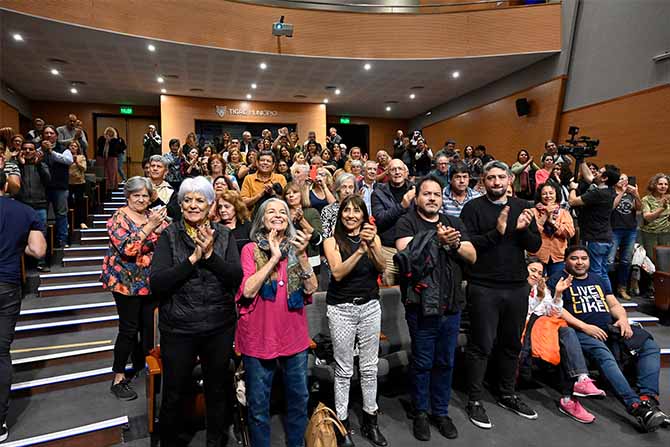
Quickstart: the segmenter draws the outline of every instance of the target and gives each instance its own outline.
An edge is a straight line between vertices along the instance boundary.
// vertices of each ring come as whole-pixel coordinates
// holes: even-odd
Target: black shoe
[[[492,429],[492,423],[487,415],[486,411],[481,402],[477,401],[470,401],[466,407],[466,411],[468,414],[470,421],[479,428],[488,429]]]
[[[1,427],[0,428],[0,442],[3,442],[7,440],[9,435],[9,431],[6,423],[3,423]]]
[[[431,437],[430,426],[428,416],[426,412],[417,412],[414,417],[413,424],[413,434],[416,439],[420,441],[429,441]]]
[[[345,428],[346,432],[344,436],[340,433],[339,429],[335,429],[336,436],[337,440],[337,447],[356,447],[351,437],[350,427],[348,419],[341,420],[341,421]]]
[[[38,271],[45,273],[50,272],[51,270],[48,264],[38,264],[36,268],[37,268]]]
[[[432,424],[437,428],[441,435],[448,439],[456,439],[458,436],[458,432],[453,422],[449,416],[432,416],[431,419]]]
[[[361,434],[375,445],[383,447],[389,445],[386,439],[379,429],[377,421],[377,415],[376,413],[372,415],[367,413],[368,412],[363,411],[363,423],[361,427]]]
[[[537,413],[525,404],[518,396],[514,395],[515,396],[507,396],[503,397],[498,401],[498,405],[504,408],[514,412],[519,415],[525,418],[533,420],[538,418]]]
[[[647,401],[641,401],[641,402],[633,404],[629,410],[629,413],[634,417],[645,432],[652,432],[665,423],[666,415],[657,408],[655,408]]]
[[[128,379],[123,379],[122,381],[116,384],[111,384],[110,390],[118,399],[126,401],[137,399],[138,397],[137,393],[133,390]]]

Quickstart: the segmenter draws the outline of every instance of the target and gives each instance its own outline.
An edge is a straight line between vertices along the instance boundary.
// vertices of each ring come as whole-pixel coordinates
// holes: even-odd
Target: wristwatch
[[[314,271],[311,267],[309,270],[301,271],[298,276],[299,276],[300,279],[305,280],[310,279],[313,274],[314,274]]]

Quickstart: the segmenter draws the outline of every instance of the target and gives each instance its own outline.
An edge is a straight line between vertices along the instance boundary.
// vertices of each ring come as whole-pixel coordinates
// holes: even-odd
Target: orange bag
[[[559,328],[568,326],[565,320],[557,317],[541,316],[535,322],[532,328],[531,334],[531,339],[532,355],[541,359],[553,365],[558,365],[560,361],[559,332]]]

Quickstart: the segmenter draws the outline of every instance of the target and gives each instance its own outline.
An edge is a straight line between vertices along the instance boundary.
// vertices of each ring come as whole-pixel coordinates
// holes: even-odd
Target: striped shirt
[[[461,210],[465,204],[471,200],[481,196],[481,193],[469,187],[467,187],[465,199],[460,203],[451,193],[450,185],[447,185],[443,190],[443,205],[440,212],[443,214],[455,217],[460,217]]]

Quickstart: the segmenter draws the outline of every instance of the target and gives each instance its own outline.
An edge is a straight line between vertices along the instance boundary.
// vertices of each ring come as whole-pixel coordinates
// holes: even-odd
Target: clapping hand
[[[517,219],[516,230],[523,230],[527,228],[533,220],[533,216],[532,211],[528,209],[524,209]]]
[[[450,247],[456,247],[460,243],[461,233],[453,227],[447,226],[441,223],[437,223],[437,237],[441,244],[446,245]]]
[[[565,290],[566,290],[572,285],[573,277],[570,273],[567,277],[563,278],[560,279],[557,283],[555,287],[555,295],[557,296],[561,296]]]
[[[306,233],[300,230],[297,230],[295,238],[290,242],[295,248],[297,254],[299,255],[305,252],[311,238],[311,234]]]
[[[271,256],[271,257],[276,259],[277,261],[281,259],[282,255],[280,247],[281,239],[276,229],[272,229],[268,236],[268,240]]]
[[[152,231],[159,227],[167,217],[167,208],[163,206],[164,207],[156,208],[151,210],[148,218],[148,223]]]
[[[502,235],[504,235],[506,231],[507,225],[508,216],[509,216],[510,207],[507,205],[508,206],[504,206],[499,215],[497,219],[496,228],[498,232]]]
[[[214,233],[214,229],[207,225],[200,225],[198,228],[198,233],[196,239],[196,244],[200,249],[204,258],[204,259],[208,259],[213,253]]]
[[[373,244],[375,240],[377,234],[377,230],[376,226],[370,223],[364,223],[360,233],[360,237],[363,242],[368,246]]]

